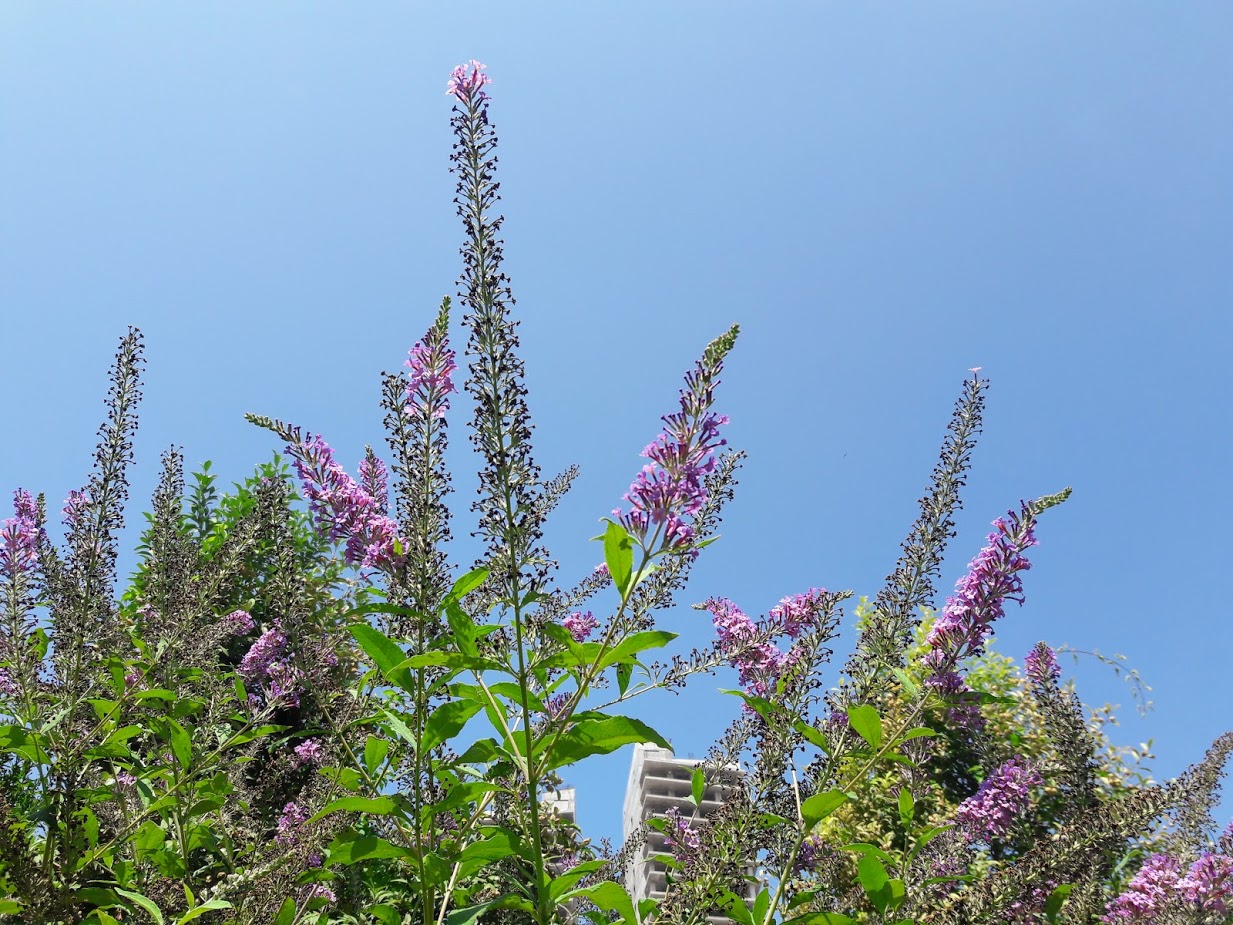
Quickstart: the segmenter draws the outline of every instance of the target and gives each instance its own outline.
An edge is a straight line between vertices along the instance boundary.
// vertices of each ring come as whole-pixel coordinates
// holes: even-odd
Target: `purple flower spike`
[[[296,765],[314,767],[318,766],[322,763],[324,756],[323,750],[319,741],[315,739],[308,739],[293,748],[296,759]]]
[[[231,635],[238,636],[247,634],[255,628],[255,624],[250,614],[246,611],[237,609],[226,616],[221,622],[226,631]]]
[[[1030,789],[1043,783],[1043,778],[1036,770],[1026,765],[1022,758],[1012,758],[987,777],[981,784],[976,794],[964,800],[956,810],[956,821],[963,832],[973,841],[986,841],[1003,836],[1009,831],[1014,822],[1030,805]]]
[[[1175,895],[1180,875],[1180,866],[1177,860],[1164,854],[1156,854],[1149,857],[1131,880],[1122,894],[1109,903],[1106,913],[1100,920],[1108,925],[1132,925],[1136,923],[1148,925],[1157,921],[1159,914]]]
[[[448,396],[457,391],[450,375],[457,369],[454,351],[448,347],[448,338],[442,326],[438,325],[428,331],[423,339],[412,347],[404,364],[410,370],[406,393],[406,413],[411,417],[431,419],[443,417],[449,407]]]
[[[302,438],[297,428],[292,433],[294,440],[285,450],[292,458],[318,528],[334,542],[346,541],[344,556],[348,564],[385,569],[399,566],[405,557],[396,551],[400,543],[396,524],[385,512],[384,499],[379,499],[359,484],[335,461],[333,451],[321,437],[310,434]],[[361,467],[361,476],[373,491],[384,488],[385,466],[370,456]]]
[[[1203,852],[1191,866],[1185,877],[1178,881],[1177,886],[1186,902],[1196,907],[1203,913],[1223,914],[1233,905],[1229,901],[1233,894],[1233,858],[1210,852]]]
[[[310,817],[310,813],[293,801],[286,804],[278,821],[277,829],[278,833],[275,838],[276,843],[284,847],[289,847],[295,844],[298,838],[298,830]]]
[[[466,64],[460,64],[454,68],[447,84],[447,94],[455,96],[465,105],[487,99],[488,95],[482,88],[491,82],[491,78],[481,72],[486,69],[485,65],[473,59]]]
[[[623,498],[632,506],[629,511],[614,510],[613,514],[645,549],[651,543],[662,549],[688,550],[696,538],[692,519],[701,509],[708,498],[704,479],[715,469],[715,452],[727,442],[719,437],[719,428],[728,423],[728,418],[710,411],[724,356],[736,340],[736,327],[707,347],[703,357],[685,377],[686,386],[680,393],[680,410],[663,417],[664,430],[641,454],[652,461],[644,466]]]
[[[41,532],[38,526],[38,513],[36,504],[30,493],[19,488],[14,494],[14,517],[6,519],[0,524],[0,573],[13,581],[34,568],[38,558],[38,548]]]
[[[1055,682],[1061,677],[1061,669],[1057,662],[1055,652],[1043,642],[1037,645],[1025,658],[1024,662],[1026,674],[1033,682],[1043,685]]]
[[[927,640],[932,650],[926,658],[935,668],[952,665],[961,658],[977,654],[982,650],[985,637],[991,633],[991,624],[1004,615],[1004,602],[1009,599],[1023,603],[1023,587],[1020,573],[1031,567],[1023,552],[1038,543],[1034,534],[1035,517],[1025,504],[1019,516],[1009,514],[1009,520],[999,518],[992,523],[996,530],[988,536],[988,543],[969,564],[968,573],[957,582],[955,593],[947,601],[941,614],[930,629]]]

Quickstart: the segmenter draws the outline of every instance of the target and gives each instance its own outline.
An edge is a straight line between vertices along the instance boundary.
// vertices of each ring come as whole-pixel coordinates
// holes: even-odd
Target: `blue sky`
[[[452,65],[475,56],[489,65],[500,146],[508,267],[518,301],[540,462],[549,474],[577,461],[584,473],[549,532],[566,582],[594,565],[596,520],[617,504],[687,369],[706,342],[736,320],[744,329],[718,395],[732,444],[751,454],[720,542],[706,551],[679,608],[663,620],[691,646],[709,638],[707,621],[684,605],[719,593],[758,613],[811,584],[875,594],[910,523],[967,367],[980,365],[992,381],[985,431],[941,588],[947,590],[982,543],[989,521],[1022,499],[1073,485],[1074,498],[1042,521],[1024,608],[1013,608],[998,635],[1001,650],[1019,657],[1038,639],[1124,654],[1154,688],[1155,712],[1138,719],[1125,685],[1091,662],[1076,669],[1085,700],[1122,703],[1120,741],[1156,740],[1158,776],[1174,775],[1233,723],[1227,523],[1233,518],[1233,434],[1229,419],[1233,225],[1232,6],[1216,2],[865,3],[447,4],[305,2],[64,5],[15,1],[0,5],[0,295],[5,331],[0,487],[45,491],[53,504],[86,479],[112,349],[129,323],[146,332],[149,361],[130,524],[148,500],[167,444],[235,481],[278,448],[272,436],[243,422],[244,411],[272,414],[321,432],[354,464],[366,442],[381,444],[378,373],[398,366],[459,274],[444,83]],[[734,703],[711,692],[732,678],[701,678],[686,695],[641,706],[682,753],[701,754],[730,718]],[[590,834],[617,834],[627,754],[579,768],[579,817]],[[460,414],[453,455],[460,499],[473,490]]]

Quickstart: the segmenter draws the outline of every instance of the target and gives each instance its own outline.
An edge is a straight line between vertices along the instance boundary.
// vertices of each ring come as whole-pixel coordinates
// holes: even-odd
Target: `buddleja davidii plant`
[[[269,418],[250,417],[286,439],[322,527],[345,546],[348,560],[384,575],[389,603],[358,607],[355,615],[380,614],[380,628],[358,619],[351,631],[373,666],[366,679],[379,709],[338,733],[352,763],[322,770],[357,793],[329,804],[317,816],[350,810],[378,818],[377,831],[352,831],[332,844],[326,865],[348,865],[367,858],[400,858],[417,895],[417,918],[439,922],[504,908],[523,909],[541,924],[554,920],[558,905],[576,900],[628,906],[630,900],[614,883],[591,883],[600,862],[567,863],[552,840],[540,801],[563,767],[636,741],[666,742],[644,723],[603,710],[666,682],[663,677],[632,684],[640,654],[675,637],[650,627],[650,612],[668,600],[718,521],[718,509],[729,495],[736,459],[715,460],[723,418],[710,411],[717,377],[736,336],[735,328],[711,344],[686,380],[679,411],[664,418],[665,431],[644,453],[651,460],[627,494],[632,510],[614,515],[604,536],[604,568],[571,592],[553,594],[548,583],[551,561],[541,542],[544,520],[576,470],[543,484],[532,456],[530,421],[507,280],[501,269],[500,219],[488,215],[497,200],[494,147],[481,65],[456,69],[448,90],[456,97],[454,170],[459,182],[458,208],[467,233],[462,290],[471,362],[466,387],[475,403],[471,437],[484,462],[475,510],[487,551],[473,570],[449,586],[441,545],[448,533],[445,421],[456,363],[448,344],[448,299],[429,334],[411,350],[409,377],[386,377],[382,398],[398,482],[398,522],[385,513],[384,494],[346,476],[321,439]],[[563,612],[564,603],[581,603],[611,582],[621,596],[612,617],[603,624],[588,611]],[[480,712],[496,735],[477,740],[459,757],[446,748]],[[476,874],[497,861],[511,871],[504,896],[488,897]],[[619,694],[603,708],[583,707],[588,693],[613,675]],[[679,683],[694,665],[674,666],[671,683]]]
[[[702,876],[685,877],[676,895],[691,897],[681,904],[671,891],[662,908],[670,921],[690,922],[724,907],[740,921],[752,916],[767,925],[780,913],[804,921],[848,922],[861,906],[880,921],[893,921],[906,899],[915,863],[926,846],[943,829],[917,826],[910,791],[900,792],[898,811],[909,833],[903,854],[896,859],[875,845],[850,846],[862,856],[857,867],[866,896],[862,905],[826,894],[826,883],[811,887],[809,874],[828,853],[812,831],[820,821],[860,793],[870,774],[885,760],[911,764],[912,740],[933,735],[933,730],[919,725],[929,702],[975,699],[955,670],[961,660],[979,651],[990,623],[1001,615],[1004,599],[1022,599],[1020,572],[1028,566],[1023,552],[1035,543],[1034,528],[1037,514],[1065,499],[1066,492],[1024,505],[1005,520],[999,520],[987,546],[972,563],[931,634],[930,684],[917,686],[900,666],[915,614],[883,615],[884,622],[866,621],[865,634],[874,629],[876,638],[857,643],[855,678],[830,698],[830,714],[807,723],[808,716],[786,711],[762,692],[746,689],[740,694],[759,717],[753,728],[757,752],[792,755],[801,747],[821,753],[805,770],[802,780],[777,778],[778,787],[765,787],[766,775],[752,774],[751,803],[768,813],[766,833],[743,846],[748,858],[764,850],[771,883],[756,896],[751,914],[739,896],[727,894],[728,884]],[[885,595],[890,600],[912,600],[915,606],[926,604],[958,494],[945,486],[957,484],[967,463],[972,435],[978,427],[982,383],[975,379],[964,391],[934,481],[934,490],[923,500],[921,517],[905,545],[905,556],[890,581],[897,593]],[[888,729],[873,704],[864,702],[878,677],[904,685],[914,707]],[[777,674],[774,694],[780,699],[791,684],[791,672]],[[725,609],[715,615],[722,635],[733,616]],[[797,808],[794,816],[782,812],[789,792]],[[733,659],[745,675],[750,655]],[[754,648],[754,663],[768,657]],[[705,847],[709,828],[700,835]]]
[[[215,846],[214,826],[199,824],[230,788],[220,772],[224,751],[260,733],[243,717],[194,759],[191,735],[180,720],[197,712],[201,702],[159,682],[173,678],[170,638],[151,642],[160,633],[113,603],[117,530],[122,526],[142,361],[140,333],[133,329],[121,341],[92,477],[84,490],[71,492],[63,512],[69,547],[63,559],[46,535],[44,505],[19,490],[16,516],[5,523],[6,630],[0,662],[0,704],[10,720],[0,731],[0,745],[24,793],[30,820],[4,818],[6,876],[12,896],[2,910],[42,921],[113,922],[109,908],[162,910],[143,890],[172,880],[177,896],[172,905],[191,919],[226,903],[200,904],[194,894],[198,861]],[[180,479],[178,454],[169,453],[156,498],[150,546],[160,576],[186,579],[193,565],[165,532]],[[37,606],[50,610],[45,623],[37,617]]]

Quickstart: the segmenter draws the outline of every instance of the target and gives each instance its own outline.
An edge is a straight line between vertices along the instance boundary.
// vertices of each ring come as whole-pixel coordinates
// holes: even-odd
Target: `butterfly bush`
[[[737,326],[704,348],[602,537],[604,562],[566,584],[545,538],[547,521],[579,470],[544,478],[531,450],[534,433],[512,292],[505,270],[487,68],[472,60],[449,74],[456,202],[464,233],[459,287],[468,374],[456,385],[449,298],[381,390],[389,456],[367,447],[352,476],[323,436],[260,414],[248,419],[278,435],[284,455],[220,500],[206,465],[186,492],[182,455],[167,450],[131,584],[113,601],[116,553],[143,361],[139,331],[121,340],[93,476],[61,509],[68,537],[62,551],[44,535],[45,500],[20,489],[0,530],[4,618],[0,650],[0,921],[110,925],[143,917],[167,923],[321,925],[361,922],[701,925],[721,918],[747,925],[1113,923],[1218,921],[1233,906],[1233,829],[1209,843],[1207,818],[1233,736],[1222,737],[1201,763],[1167,784],[1109,785],[1102,739],[1061,677],[1054,651],[1042,642],[1027,657],[1010,699],[987,642],[1009,599],[1021,603],[1038,516],[1069,493],[1042,497],[1002,517],[934,619],[935,588],[980,425],[987,380],[966,379],[929,486],[885,588],[857,610],[857,639],[843,673],[828,668],[847,593],[811,586],[752,618],[716,587],[704,595],[715,639],[702,649],[680,655],[669,616],[701,551],[714,540],[743,455],[728,449],[715,396]],[[735,670],[741,709],[692,775],[689,799],[641,825],[619,852],[592,843],[558,810],[577,763],[639,743],[670,744],[652,725],[620,712],[628,701],[719,670]],[[480,463],[471,509],[476,555],[469,568],[452,561],[451,476],[444,462],[453,396],[462,391],[474,407],[466,426]],[[663,896],[629,894],[654,830],[672,857]],[[1117,862],[1135,850],[1148,857],[1127,880]],[[1169,813],[1177,831],[1152,828]]]

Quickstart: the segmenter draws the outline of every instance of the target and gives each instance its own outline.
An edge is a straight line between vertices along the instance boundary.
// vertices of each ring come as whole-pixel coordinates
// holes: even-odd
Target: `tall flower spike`
[[[632,506],[627,513],[617,509],[612,512],[644,548],[651,552],[666,549],[684,551],[690,548],[696,538],[692,520],[706,501],[705,477],[715,468],[715,451],[727,443],[719,437],[719,428],[728,423],[728,417],[711,412],[714,394],[726,354],[732,349],[740,329],[734,324],[726,333],[708,345],[701,359],[685,378],[686,387],[680,391],[680,410],[662,417],[665,428],[641,454],[652,461],[644,466],[623,498]]]
[[[398,521],[408,547],[403,578],[412,609],[421,613],[432,613],[450,584],[444,546],[450,537],[450,511],[444,500],[450,489],[450,476],[443,459],[447,444],[447,412],[456,389],[451,376],[456,369],[455,354],[448,344],[450,298],[443,298],[435,323],[412,348],[404,364],[409,374],[385,374],[382,397],[388,444],[392,453]],[[409,631],[406,617],[393,617],[395,633],[405,636]]]
[[[996,530],[989,534],[987,544],[968,565],[968,572],[956,583],[956,590],[931,628],[926,641],[932,650],[925,658],[930,665],[944,673],[960,659],[980,652],[993,623],[1004,615],[1004,606],[1007,599],[1023,603],[1022,572],[1030,568],[1025,552],[1037,543],[1034,530],[1036,520],[1030,505],[1025,503],[1018,514],[1008,514],[1008,519],[999,518],[992,523]]]
[[[533,460],[531,437],[533,429],[526,399],[525,366],[518,354],[517,322],[509,316],[513,301],[508,278],[502,270],[503,248],[499,233],[504,217],[492,215],[499,200],[499,185],[495,180],[497,139],[488,119],[488,97],[480,91],[485,79],[473,63],[470,72],[455,70],[453,93],[461,105],[455,105],[452,125],[456,136],[451,169],[457,178],[457,212],[463,222],[466,238],[461,251],[464,263],[460,296],[467,310],[462,322],[470,329],[466,354],[471,358],[466,388],[475,400],[471,439],[485,463],[479,474],[478,498],[472,505],[478,516],[477,535],[487,540],[488,552],[483,563],[490,569],[490,583],[502,599],[512,600],[542,583],[552,565],[546,550],[538,545],[542,535],[540,470]]]

